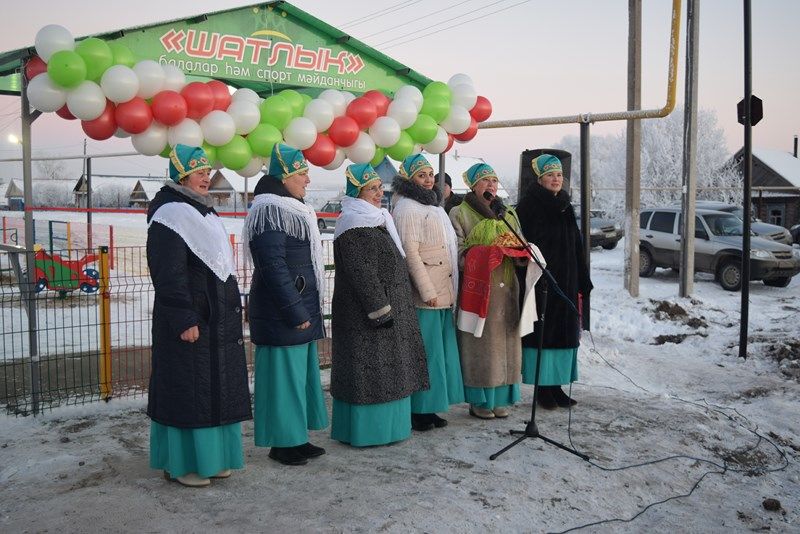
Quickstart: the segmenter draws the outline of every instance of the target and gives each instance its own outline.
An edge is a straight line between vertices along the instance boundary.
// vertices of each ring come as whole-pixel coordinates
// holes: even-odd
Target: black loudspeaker
[[[564,183],[562,189],[569,191],[570,185],[571,159],[571,153],[563,150],[547,148],[549,149],[529,149],[522,152],[520,158],[520,170],[518,188],[520,198],[531,181],[536,179],[531,166],[531,161],[535,158],[542,154],[549,154],[555,156],[561,161],[564,179]]]

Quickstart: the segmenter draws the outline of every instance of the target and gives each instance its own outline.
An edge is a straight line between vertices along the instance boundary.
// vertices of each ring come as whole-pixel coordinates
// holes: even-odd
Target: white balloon
[[[30,104],[36,109],[43,112],[55,112],[66,104],[67,92],[53,82],[46,72],[38,75],[31,80],[28,84],[27,93]]]
[[[213,110],[201,119],[200,125],[204,139],[212,146],[222,146],[230,142],[233,137],[236,133],[236,124],[233,118],[229,114],[224,111],[218,110]]]
[[[236,126],[236,133],[240,135],[245,135],[251,132],[260,122],[260,111],[258,105],[246,99],[241,98],[238,100],[232,101],[226,111],[233,119]]]
[[[440,124],[448,134],[460,134],[467,130],[471,123],[471,117],[467,109],[459,105],[452,105],[448,115]]]
[[[394,118],[387,116],[377,118],[369,130],[369,135],[378,147],[387,148],[392,146],[397,143],[401,135],[401,127]]]
[[[66,103],[69,110],[76,118],[88,121],[98,118],[103,112],[106,106],[106,98],[100,86],[91,81],[84,81],[74,89],[67,94]]]
[[[448,133],[442,126],[438,126],[436,137],[432,141],[423,145],[425,151],[431,154],[439,154],[445,151],[449,142]]]
[[[332,89],[327,89],[320,94],[318,97],[329,102],[333,108],[334,116],[337,117],[344,115],[346,110],[345,96],[340,91]]]
[[[448,80],[447,85],[452,89],[458,85],[465,84],[474,87],[474,83],[470,76],[463,73],[459,73],[454,75]]]
[[[165,73],[163,68],[158,62],[151,60],[142,60],[134,65],[133,70],[136,74],[139,80],[139,90],[136,95],[146,99],[152,97],[163,89],[165,82]]]
[[[184,72],[175,65],[167,64],[161,66],[164,73],[164,82],[162,90],[170,90],[178,92],[186,85],[186,80]]]
[[[342,94],[344,98],[345,102],[345,107],[357,97],[352,93],[348,91],[342,91]]]
[[[69,30],[62,26],[53,24],[42,27],[37,33],[35,39],[35,46],[37,54],[44,62],[48,62],[54,53],[63,50],[74,50],[75,46],[74,38]]]
[[[424,147],[420,144],[415,144],[412,150],[411,155],[414,155],[419,154],[422,152],[423,148]]]
[[[249,163],[243,168],[236,171],[240,176],[247,177],[252,177],[256,175],[261,172],[264,166],[264,160],[259,157],[253,157]]]
[[[334,170],[339,168],[342,164],[346,158],[345,150],[337,147],[336,150],[335,156],[332,162],[327,165],[323,166],[324,169],[329,170]]]
[[[179,144],[195,147],[201,146],[203,141],[203,132],[199,124],[192,119],[186,118],[175,126],[168,129],[167,142],[173,147]]]
[[[283,137],[286,144],[300,150],[305,150],[314,144],[317,136],[317,129],[314,123],[309,118],[302,117],[293,118],[283,131]]]
[[[395,92],[394,99],[395,101],[399,99],[410,99],[414,104],[418,113],[421,109],[423,104],[423,96],[421,91],[413,85],[404,85]]]
[[[141,133],[132,135],[131,140],[134,149],[144,155],[151,156],[157,155],[161,153],[167,145],[168,139],[168,128],[155,121],[153,121],[148,129]]]
[[[120,138],[127,138],[131,136],[131,134],[120,128],[117,128],[116,132],[114,134],[115,137]]]
[[[374,158],[376,149],[375,144],[371,138],[367,133],[362,131],[359,135],[355,143],[344,150],[348,158],[354,163],[368,163]]]
[[[418,109],[414,101],[409,98],[395,98],[389,105],[387,112],[387,116],[393,118],[399,125],[401,129],[405,129],[411,126],[416,121],[418,114]]]
[[[333,107],[328,101],[320,98],[312,99],[306,106],[303,115],[303,116],[311,120],[315,125],[317,132],[324,132],[329,128],[335,118]]]
[[[235,91],[231,96],[233,102],[237,102],[241,100],[249,102],[254,104],[258,106],[262,100],[255,91],[251,89],[247,88],[240,88]]]
[[[124,65],[113,65],[103,73],[100,83],[103,92],[108,99],[115,103],[122,103],[127,102],[136,96],[139,90],[139,79],[135,72],[130,68]]]
[[[452,92],[452,103],[458,105],[459,105],[468,110],[473,108],[477,101],[477,93],[473,86],[465,84],[461,84],[451,88]]]

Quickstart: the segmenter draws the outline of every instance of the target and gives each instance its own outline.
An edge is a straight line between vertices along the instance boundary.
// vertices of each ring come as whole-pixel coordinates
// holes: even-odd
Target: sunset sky
[[[471,75],[479,93],[489,98],[495,108],[491,120],[616,111],[626,108],[627,28],[627,0],[504,0],[487,2],[434,0],[401,2],[384,0],[370,2],[293,0],[292,4],[339,28],[432,79],[445,81],[458,71]],[[791,151],[792,137],[800,132],[800,30],[800,2],[793,0],[758,0],[753,2],[753,90],[764,102],[764,120],[754,128],[754,146]],[[31,3],[15,2],[4,6],[0,35],[0,52],[32,45],[38,28],[51,23],[63,25],[77,37],[252,4],[206,0],[114,2],[91,0],[76,2],[38,0],[34,10]],[[742,128],[736,121],[736,103],[743,97],[743,63],[742,2],[734,0],[701,0],[699,91],[700,107],[715,110],[731,153],[742,146]],[[475,141],[457,147],[461,154],[486,158],[507,179],[516,180],[521,150],[555,145],[564,135],[579,133],[576,125],[479,131]],[[662,107],[665,99],[671,1],[645,0],[643,10],[643,108]],[[82,149],[84,135],[77,121],[65,121],[50,113],[33,124],[34,154],[78,154]],[[97,160],[93,168],[99,173],[164,175],[165,160],[157,156]],[[0,159],[20,155],[20,149],[5,141],[9,133],[19,135],[19,100],[0,96]],[[129,140],[89,141],[90,153],[132,151]],[[682,16],[678,101],[683,103],[683,73],[685,66],[685,15]],[[0,162],[0,181],[21,176],[21,165]],[[624,129],[624,123],[601,123],[591,127],[594,134],[616,133]],[[338,185],[340,173],[319,173],[315,186]],[[357,19],[383,11],[364,23],[353,24]],[[70,169],[80,174],[79,163],[70,163]]]

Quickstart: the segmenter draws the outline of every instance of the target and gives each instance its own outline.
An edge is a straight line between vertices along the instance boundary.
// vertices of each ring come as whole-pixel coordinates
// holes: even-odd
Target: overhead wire
[[[359,39],[364,40],[390,31],[399,29],[421,18],[426,18],[465,4],[472,2],[473,0],[466,0],[457,2],[449,6],[430,13],[426,13],[414,19],[397,24],[392,27],[381,30],[368,35],[359,36]]]
[[[433,36],[453,28],[486,18],[496,14],[529,2],[531,0],[524,0],[519,2],[465,21],[460,22],[444,28],[437,29],[435,32],[392,44],[384,45],[391,42],[432,28],[453,20],[453,19],[430,26],[410,33],[404,36],[389,40],[384,43],[380,43],[376,45],[386,49],[391,48],[421,39]],[[499,1],[477,9],[463,15],[464,16],[497,4],[505,0],[499,0]]]
[[[410,6],[421,2],[423,0],[412,0],[398,3],[388,7],[352,20],[343,24],[339,25],[339,28],[346,28],[344,27],[359,25],[363,23],[400,10]]]

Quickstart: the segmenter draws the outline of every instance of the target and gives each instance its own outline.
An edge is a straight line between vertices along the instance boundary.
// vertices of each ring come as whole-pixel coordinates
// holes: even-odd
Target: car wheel
[[[613,241],[615,242],[606,243],[602,245],[602,248],[606,250],[612,250],[616,248],[618,243],[617,241]]]
[[[736,291],[740,290],[742,282],[741,263],[737,260],[727,260],[718,269],[717,277],[720,284],[723,288],[729,291]]]
[[[763,283],[768,286],[773,287],[785,288],[789,285],[791,281],[791,277],[781,277],[767,280],[763,280]]]
[[[326,224],[324,220],[322,219],[318,219],[318,226],[320,230],[325,230],[326,228]]]
[[[646,249],[640,249],[639,268],[639,273],[640,277],[648,277],[652,276],[655,271],[656,266],[652,254]]]

